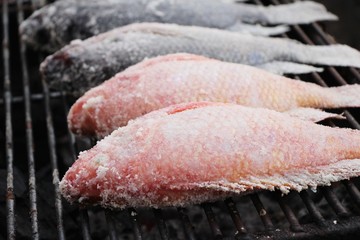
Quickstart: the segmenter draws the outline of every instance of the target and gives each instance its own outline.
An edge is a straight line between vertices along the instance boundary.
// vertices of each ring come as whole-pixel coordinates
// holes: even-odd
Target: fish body
[[[293,40],[277,38],[261,37],[229,32],[222,30],[198,27],[181,26],[172,24],[143,23],[130,25],[107,32],[83,41],[76,41],[46,58],[40,68],[45,79],[52,87],[73,92],[83,92],[88,89],[95,86],[128,67],[148,58],[174,53],[183,52],[206,56],[228,62],[239,63],[261,67],[266,66],[266,69],[278,72],[282,64],[291,63],[295,65],[300,63],[360,67],[360,53],[356,50],[344,45],[318,46],[308,46]],[[293,73],[295,69],[286,67],[281,73]],[[304,72],[314,71],[312,67]]]
[[[42,50],[55,51],[67,44],[73,39],[84,39],[112,29],[136,22],[150,22],[171,23],[209,27],[261,34],[278,34],[288,30],[286,26],[268,27],[261,27],[249,24],[257,23],[280,24],[292,24],[307,23],[319,20],[336,20],[336,16],[326,11],[323,5],[309,1],[268,7],[234,3],[216,0],[130,0],[76,0],[61,0],[37,10],[21,25],[20,30],[24,41]]]
[[[188,54],[173,54],[149,59],[131,67],[98,86],[90,90],[77,100],[70,110],[68,117],[69,128],[77,134],[88,135],[106,136],[119,127],[126,125],[129,121],[152,111],[172,105],[187,102],[204,101],[234,103],[254,107],[268,108],[281,112],[299,108],[323,108],[360,107],[360,85],[349,85],[344,87],[324,88],[314,84],[282,77],[250,66],[219,61],[200,56]]]
[[[270,190],[279,189],[286,194],[290,189],[299,191],[310,187],[315,188],[322,185],[328,185],[332,182],[360,175],[360,132],[356,130],[333,128],[293,118],[271,110],[244,107],[239,105],[201,102],[176,105],[153,112],[133,121],[126,126],[115,130],[112,134],[100,141],[91,149],[80,154],[78,159],[67,172],[60,183],[61,194],[69,201],[84,204],[95,204],[110,208],[182,206],[216,200],[257,190]]]

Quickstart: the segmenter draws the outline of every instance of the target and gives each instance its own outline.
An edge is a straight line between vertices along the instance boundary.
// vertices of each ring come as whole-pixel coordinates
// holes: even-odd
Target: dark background
[[[339,17],[339,21],[328,22],[324,24],[326,30],[329,34],[333,35],[338,43],[347,44],[360,50],[360,0],[315,0],[323,4],[324,4],[329,11],[335,14]]]

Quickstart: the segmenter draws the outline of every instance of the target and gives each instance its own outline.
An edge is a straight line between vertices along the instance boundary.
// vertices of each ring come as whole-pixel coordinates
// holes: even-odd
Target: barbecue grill
[[[0,53],[1,59],[0,75],[3,82],[0,103],[1,158],[0,165],[0,202],[0,239],[82,239],[275,239],[337,239],[341,237],[348,239],[360,237],[360,193],[357,186],[359,179],[352,179],[332,184],[332,186],[319,188],[315,191],[292,192],[284,197],[278,192],[260,192],[215,203],[209,203],[184,208],[148,209],[130,209],[115,211],[104,210],[98,207],[83,209],[70,205],[61,198],[58,185],[60,179],[75,159],[79,151],[87,149],[94,144],[94,139],[78,138],[71,134],[67,128],[66,117],[69,107],[75,98],[65,92],[50,91],[46,82],[42,81],[38,71],[39,64],[45,55],[26,48],[19,38],[17,30],[20,22],[41,5],[38,1],[11,1],[2,0],[2,13],[1,36],[3,43]],[[301,76],[302,80],[318,83],[323,86],[335,86],[360,82],[360,74],[357,69],[326,67],[326,71],[320,74],[316,73]],[[308,25],[294,26],[291,32],[282,36],[293,38],[308,44],[330,45],[335,41],[324,32],[318,23]],[[348,121],[328,121],[323,123],[333,126],[346,127],[360,129],[360,112],[354,108],[343,111]],[[279,4],[278,0],[266,1],[254,0],[254,4]]]

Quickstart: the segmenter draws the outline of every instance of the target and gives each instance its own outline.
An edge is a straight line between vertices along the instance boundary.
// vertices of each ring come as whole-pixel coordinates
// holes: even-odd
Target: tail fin
[[[351,85],[347,85],[338,87],[334,87],[330,88],[334,95],[334,104],[338,105],[333,107],[360,107],[360,84],[355,84]]]
[[[320,46],[311,46],[295,44],[297,45],[290,48],[292,52],[290,61],[315,64],[323,65],[344,66],[349,66],[356,67],[360,68],[360,52],[357,50],[345,45],[341,45],[337,44],[338,45]]]
[[[261,21],[272,24],[305,24],[317,21],[328,20],[336,20],[339,18],[337,16],[327,11],[325,7],[321,4],[310,1],[303,1],[299,2],[266,7],[257,7],[258,11],[257,15],[262,17]],[[250,5],[240,3],[240,8],[246,9]],[[255,17],[253,21],[250,17],[249,22],[254,22]],[[251,12],[254,12],[253,8]]]
[[[200,55],[191,54],[187,53],[173,53],[175,54],[171,54],[163,55],[151,58],[145,59],[141,62],[131,66],[125,70],[127,72],[134,70],[142,70],[147,67],[164,62],[187,61],[217,61]]]
[[[258,67],[273,73],[281,75],[288,74],[302,74],[314,72],[321,72],[324,70],[321,68],[319,68],[312,66],[309,65],[296,63],[283,61],[274,61],[263,64],[256,66]]]
[[[258,24],[248,24],[241,22],[237,22],[237,23],[225,29],[235,32],[242,33],[247,33],[252,35],[263,36],[267,36],[278,35],[289,31],[290,29],[288,26],[282,25],[270,27],[263,26]]]
[[[314,72],[321,72],[324,70],[323,69],[308,65],[299,63],[288,62],[284,61],[274,61],[266,63],[256,66],[270,72],[281,75],[288,74],[302,74]]]
[[[284,114],[286,114],[292,117],[298,118],[304,120],[314,122],[319,122],[326,119],[345,119],[347,118],[340,114],[331,113],[323,111],[318,109],[310,108],[295,108],[297,109],[292,109],[288,111],[284,112]]]

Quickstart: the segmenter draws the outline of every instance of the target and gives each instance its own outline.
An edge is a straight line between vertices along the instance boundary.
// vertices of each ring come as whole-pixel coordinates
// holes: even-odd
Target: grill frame
[[[42,91],[31,94],[30,79],[26,54],[27,50],[25,45],[19,40],[21,66],[23,91],[22,95],[13,96],[11,86],[12,81],[10,72],[11,60],[11,50],[9,46],[9,9],[15,9],[17,16],[17,21],[21,22],[24,18],[24,9],[32,10],[41,6],[38,1],[25,2],[25,8],[22,1],[18,0],[9,7],[9,3],[5,0],[2,5],[3,47],[3,57],[4,80],[3,99],[0,103],[4,107],[5,117],[5,149],[7,173],[7,191],[6,195],[7,225],[7,239],[16,239],[16,200],[14,188],[14,132],[13,104],[24,104],[26,142],[29,182],[29,208],[32,236],[34,240],[41,238],[39,234],[38,208],[35,163],[36,159],[34,155],[36,148],[34,136],[32,106],[36,100],[43,103],[46,122],[47,139],[52,175],[52,180],[54,191],[54,205],[56,217],[57,238],[61,240],[67,239],[64,220],[64,204],[61,198],[58,184],[60,174],[57,144],[59,140],[56,135],[56,126],[52,106],[54,101],[61,101],[66,115],[71,101],[65,92],[50,92],[46,82],[40,80]],[[300,224],[296,215],[285,199],[278,192],[274,193],[279,205],[289,224],[289,228],[276,229],[270,215],[258,194],[251,194],[250,198],[264,226],[264,232],[253,233],[247,230],[245,222],[241,217],[235,200],[231,199],[224,201],[233,222],[233,228],[237,231],[234,236],[227,236],[223,231],[214,209],[217,205],[208,203],[200,205],[209,223],[209,229],[213,234],[214,239],[224,239],[231,237],[238,239],[265,239],[269,236],[275,239],[336,238],[342,234],[341,230],[353,235],[360,227],[360,216],[354,216],[343,206],[331,187],[322,187],[321,190],[329,205],[335,212],[339,223],[331,224],[333,220],[324,218],[307,191],[301,191],[300,196],[314,223],[304,225]],[[336,43],[322,29],[318,23],[314,23],[307,26],[293,26],[293,34],[297,35],[298,39],[308,44],[331,44]],[[187,208],[177,208],[176,212],[179,217],[186,239],[197,239],[195,230],[189,216]],[[95,237],[91,234],[91,227],[92,210],[79,209],[79,224],[83,239],[89,240]],[[128,215],[127,219],[131,221],[134,239],[146,239],[146,234],[140,221],[137,209],[129,209],[124,211]],[[151,210],[155,217],[160,239],[171,239],[165,210]],[[116,227],[117,223],[113,216],[118,213],[105,210],[104,214],[107,225],[108,238],[112,240],[119,237]],[[83,143],[67,130],[68,146],[71,153],[72,162],[74,161]],[[360,207],[360,193],[353,180],[342,182],[357,207]],[[348,84],[336,68],[327,67],[326,72],[331,75],[333,80],[339,85]],[[347,109],[344,113],[350,125],[354,128],[360,129],[360,124],[352,114]],[[328,86],[319,73],[311,73],[311,79],[320,85]],[[349,68],[350,73],[360,84],[360,74],[357,69]],[[316,35],[309,37],[306,31],[313,31]],[[266,3],[279,4],[278,0],[272,0]],[[40,61],[45,56],[40,55],[36,61]],[[93,145],[95,140],[91,140],[87,146]],[[263,4],[258,0],[253,0],[257,4]],[[282,37],[290,37],[285,33]],[[335,126],[332,122],[328,124]]]

